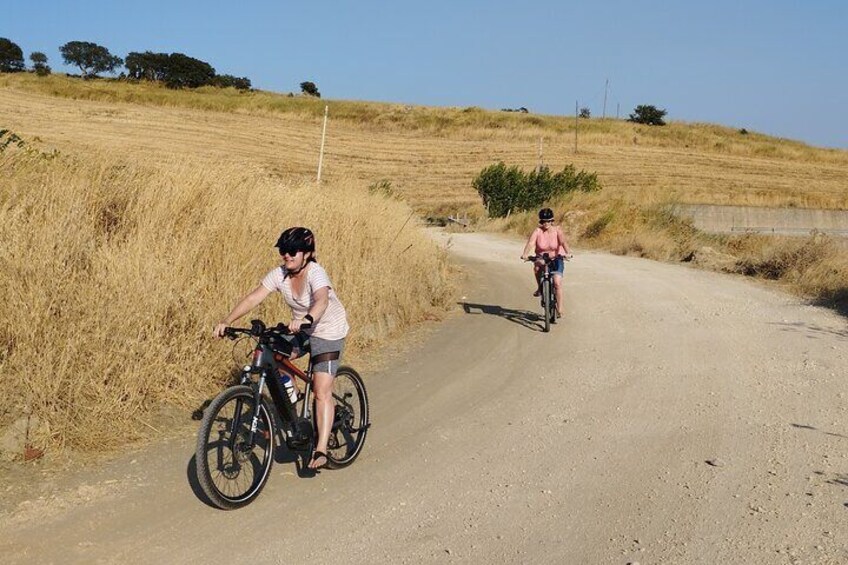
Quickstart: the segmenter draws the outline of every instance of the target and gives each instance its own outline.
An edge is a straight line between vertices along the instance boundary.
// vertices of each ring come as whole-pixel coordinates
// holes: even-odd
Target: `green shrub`
[[[537,208],[552,198],[572,191],[593,192],[601,189],[596,173],[576,172],[573,165],[566,165],[561,172],[554,173],[545,165],[526,174],[516,166],[507,167],[502,161],[483,169],[473,181],[472,185],[481,197],[490,217],[504,217],[513,212],[524,211]]]

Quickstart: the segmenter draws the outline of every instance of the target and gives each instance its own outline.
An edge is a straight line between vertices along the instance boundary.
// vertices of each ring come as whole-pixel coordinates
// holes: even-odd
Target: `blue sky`
[[[612,0],[601,2],[472,0],[411,2],[370,0],[326,2],[184,0],[129,2],[114,0],[24,0],[5,2],[0,17],[0,35],[19,44],[27,57],[33,51],[44,51],[55,71],[75,71],[62,63],[58,47],[71,40],[96,42],[121,57],[132,51],[180,52],[210,63],[219,73],[249,77],[256,88],[283,92],[297,91],[302,80],[315,81],[324,97],[445,106],[479,106],[491,109],[525,107],[544,114],[573,114],[576,101],[599,118],[603,111],[605,81],[609,79],[606,115],[626,117],[637,104],[653,104],[668,111],[668,119],[722,124],[804,141],[817,146],[848,148],[848,0],[714,0],[707,2]]]

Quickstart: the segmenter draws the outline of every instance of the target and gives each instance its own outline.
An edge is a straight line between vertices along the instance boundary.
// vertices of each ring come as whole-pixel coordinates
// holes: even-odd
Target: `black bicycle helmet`
[[[315,249],[315,239],[313,233],[308,228],[302,227],[292,227],[283,231],[275,245],[279,250],[280,254],[287,253],[293,255],[300,251],[314,253]]]
[[[554,217],[553,211],[549,208],[543,208],[538,212],[539,221],[553,221]]]

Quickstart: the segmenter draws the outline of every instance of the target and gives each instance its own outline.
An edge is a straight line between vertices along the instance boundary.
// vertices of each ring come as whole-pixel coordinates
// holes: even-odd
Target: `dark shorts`
[[[344,339],[336,340],[328,340],[316,337],[310,337],[310,343],[311,355],[313,358],[320,354],[338,352],[338,359],[320,362],[313,364],[313,372],[317,372],[328,373],[335,376],[341,361],[345,341]]]

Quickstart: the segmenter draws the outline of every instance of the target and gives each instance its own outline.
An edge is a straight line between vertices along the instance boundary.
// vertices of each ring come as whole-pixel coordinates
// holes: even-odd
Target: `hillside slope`
[[[240,95],[214,89],[182,93],[154,87],[101,81],[89,83],[54,76],[49,83],[28,76],[0,75],[0,124],[23,136],[37,136],[53,147],[106,146],[135,151],[186,154],[195,159],[250,161],[287,175],[314,176],[317,168],[323,108],[326,103],[330,110],[325,161],[325,179],[348,178],[367,185],[384,180],[420,212],[433,213],[482,210],[470,181],[483,168],[499,160],[527,168],[538,165],[541,138],[543,161],[555,169],[572,162],[577,168],[597,172],[605,188],[605,198],[623,198],[630,201],[793,206],[848,209],[848,151],[818,149],[798,143],[711,125],[676,123],[658,129],[615,120],[580,120],[578,132],[578,153],[574,153],[574,122],[572,118],[488,112],[475,108],[447,109],[292,98],[261,93]]]

